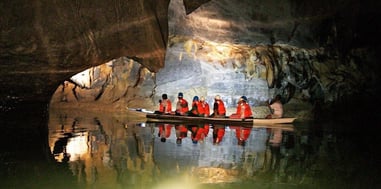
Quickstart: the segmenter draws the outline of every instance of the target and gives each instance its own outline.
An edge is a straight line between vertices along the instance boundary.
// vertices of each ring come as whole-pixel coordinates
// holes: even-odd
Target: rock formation
[[[2,14],[1,25],[2,29],[0,55],[1,65],[0,81],[1,85],[0,106],[2,112],[8,112],[30,103],[48,104],[54,92],[75,74],[109,62],[123,62],[112,70],[122,75],[100,77],[107,80],[91,81],[95,90],[91,92],[75,81],[70,84],[73,97],[76,101],[90,101],[115,104],[117,108],[122,109],[126,106],[140,105],[153,108],[160,94],[166,92],[173,96],[179,91],[185,91],[190,99],[194,95],[202,95],[210,99],[216,94],[223,94],[232,107],[238,95],[248,95],[253,106],[262,105],[276,94],[282,94],[285,103],[311,108],[319,103],[324,105],[358,100],[357,95],[371,96],[379,91],[378,84],[379,38],[377,32],[381,29],[377,19],[379,3],[371,1],[322,1],[318,2],[292,1],[255,1],[251,0],[191,1],[169,0],[151,1],[144,0],[111,2],[107,1],[88,1],[74,2],[58,1],[46,3],[39,1],[30,2],[17,0],[10,3],[2,3],[1,10]],[[304,108],[295,108],[299,111]]]

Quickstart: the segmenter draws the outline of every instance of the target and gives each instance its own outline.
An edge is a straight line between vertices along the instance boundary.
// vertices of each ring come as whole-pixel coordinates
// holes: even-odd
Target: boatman
[[[265,117],[269,119],[274,118],[282,118],[283,116],[283,106],[281,100],[281,95],[278,94],[274,99],[269,105],[269,107],[271,112],[272,113],[268,115]]]

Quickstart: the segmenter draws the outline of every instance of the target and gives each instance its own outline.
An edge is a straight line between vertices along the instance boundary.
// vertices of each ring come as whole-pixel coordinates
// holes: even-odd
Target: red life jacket
[[[205,137],[208,136],[210,126],[208,125],[210,124],[205,124],[204,127],[204,131]]]
[[[201,114],[203,114],[205,116],[209,116],[210,114],[210,109],[209,104],[205,101],[200,101],[202,107],[202,111]]]
[[[204,140],[205,136],[205,131],[204,127],[192,126],[191,129],[192,133],[191,137],[192,141],[195,141]]]
[[[161,102],[159,104],[159,112],[164,113],[164,104],[165,103]]]
[[[223,127],[216,127],[218,128],[214,128],[213,131],[213,143],[218,144],[222,141],[222,139],[224,136],[225,132],[225,128]]]
[[[186,126],[182,124],[180,125],[176,125],[175,127],[176,131],[176,135],[178,139],[179,138],[181,139],[187,137],[187,134],[188,130]]]
[[[226,113],[226,109],[223,101],[221,100],[215,100],[215,105],[217,105],[216,109],[214,109],[214,114],[217,115],[225,115]]]
[[[187,114],[185,113],[189,111],[188,103],[185,99],[181,98],[178,98],[178,101],[176,107],[176,112],[182,115],[183,115]]]
[[[251,128],[239,127],[235,127],[236,136],[238,140],[242,141],[246,141],[249,137],[251,132]]]
[[[252,117],[252,113],[250,105],[246,102],[242,101],[244,102],[241,102],[237,105],[236,114],[240,118],[245,118]]]
[[[192,109],[191,111],[194,115],[203,116],[204,116],[204,110],[201,103],[198,101],[193,101],[192,105]]]
[[[166,100],[163,100],[161,104],[163,105],[163,110],[162,112],[166,114],[170,114],[172,111],[172,105],[170,100],[168,99],[164,99]]]
[[[169,124],[162,124],[164,125],[159,125],[159,136],[163,138],[163,137],[165,138],[169,138],[171,133],[171,128],[173,127]]]

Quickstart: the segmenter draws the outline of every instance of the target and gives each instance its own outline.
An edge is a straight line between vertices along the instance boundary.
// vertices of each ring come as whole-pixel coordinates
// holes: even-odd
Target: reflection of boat
[[[223,118],[209,117],[196,117],[188,116],[170,115],[156,114],[148,113],[146,114],[147,122],[156,122],[177,123],[205,123],[214,124],[235,125],[251,125],[249,126],[256,125],[265,125],[284,124],[288,124],[293,123],[293,121],[297,118],[287,118],[267,119],[263,118],[245,119],[236,119],[224,117]]]

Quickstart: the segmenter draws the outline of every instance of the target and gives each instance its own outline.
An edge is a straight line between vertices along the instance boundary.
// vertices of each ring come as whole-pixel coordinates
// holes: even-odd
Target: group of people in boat
[[[176,125],[168,124],[158,124],[158,136],[161,142],[166,142],[166,139],[170,137],[172,128],[173,127],[175,128],[176,136],[176,143],[181,144],[183,139],[188,137],[188,133],[190,133],[189,137],[194,145],[200,142],[204,142],[205,139],[208,135],[211,126],[209,124],[201,125],[196,125],[174,124]],[[237,140],[237,144],[244,146],[251,133],[251,128],[247,127],[235,126],[231,126],[231,128],[235,133]],[[225,125],[212,125],[212,141],[214,145],[220,144],[225,134]]]
[[[210,130],[212,130],[212,137],[211,142],[215,145],[219,145],[222,141],[225,135],[226,129],[225,125],[211,125],[207,124],[203,125],[196,125],[180,123],[181,124],[163,124],[158,124],[158,136],[161,142],[165,142],[171,136],[173,127],[175,130],[176,140],[176,144],[182,144],[182,141],[186,138],[190,138],[193,144],[202,143],[206,141],[208,135]],[[229,126],[230,130],[235,133],[236,140],[238,145],[245,146],[245,145],[251,134],[252,128],[248,127],[236,126]],[[266,131],[269,135],[268,142],[273,145],[279,145],[282,140],[282,128],[273,128],[271,129],[267,128]]]
[[[172,114],[186,116],[213,117],[226,117],[226,108],[224,103],[220,95],[216,95],[214,99],[213,110],[212,114],[210,114],[210,108],[209,103],[205,101],[205,97],[201,96],[200,99],[198,96],[194,96],[192,102],[190,110],[189,108],[188,101],[184,97],[183,93],[179,91],[178,95],[178,99],[176,103],[175,111],[172,111],[172,103],[167,94],[162,94],[162,98],[159,102],[159,110],[154,113],[161,114]],[[235,113],[231,114],[228,118],[235,118],[242,119],[253,118],[253,115],[251,107],[246,96],[241,96],[238,101]],[[283,118],[283,107],[280,95],[276,95],[276,97],[269,104],[269,106],[271,113],[265,117],[267,118]]]

